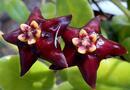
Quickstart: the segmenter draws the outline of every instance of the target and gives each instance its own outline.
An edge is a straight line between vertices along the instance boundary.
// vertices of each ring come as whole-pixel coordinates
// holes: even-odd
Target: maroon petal
[[[79,33],[79,29],[78,29],[71,27],[67,27],[67,29],[65,29],[63,35],[62,36],[66,44],[72,44],[72,39],[76,37],[78,37]]]
[[[110,40],[106,39],[102,36],[100,36],[96,43],[97,51],[96,49],[96,54],[101,58],[105,58],[111,56],[119,56],[127,53],[127,51],[124,47],[117,43]]]
[[[56,22],[60,22],[58,23],[60,24],[62,29],[65,29],[66,27],[70,22],[72,18],[72,15],[67,15],[69,16],[64,16],[53,19],[52,20],[52,21]]]
[[[95,33],[100,33],[100,24],[101,20],[100,22],[100,17],[98,16],[96,17],[89,22],[88,24],[83,27],[88,33],[97,32]]]
[[[39,56],[44,59],[47,60],[53,64],[58,66],[66,68],[64,67],[68,67],[68,65],[66,61],[66,59],[63,53],[60,49],[59,46],[57,49],[54,45],[54,41],[53,38],[49,37],[47,38],[46,36],[45,38],[41,38],[37,40],[36,45],[37,49],[39,53]]]
[[[64,16],[51,19],[46,20],[42,25],[42,30],[44,30],[50,32],[56,33],[58,30],[58,35],[61,35],[59,34],[63,32],[63,31],[67,26],[70,22],[72,17],[71,15],[67,15],[69,16]]]
[[[37,7],[35,7],[32,11],[27,21],[28,26],[31,22],[33,20],[43,19],[43,17],[39,8]]]
[[[20,60],[21,66],[21,76],[23,76],[31,67],[37,59],[36,53],[35,55],[31,50],[31,48],[27,46],[22,46],[24,47],[19,47]]]
[[[3,35],[3,38],[8,42],[13,44],[17,44],[18,40],[17,38],[20,33],[21,33],[20,29],[16,29],[18,30],[15,30],[9,33]]]
[[[41,58],[45,59],[52,63],[53,64],[62,68],[64,68],[68,67],[68,65],[66,61],[66,59],[64,55],[60,50],[56,49],[53,49],[49,51],[43,52],[39,55],[41,55]]]
[[[73,66],[75,63],[74,59],[75,60],[76,59],[77,49],[76,51],[75,47],[68,45],[66,45],[63,51],[67,61],[68,65],[69,66]]]
[[[84,79],[88,84],[89,85],[93,88],[96,88],[96,84],[97,70],[99,66],[100,62],[100,60],[98,60],[98,58],[96,56],[92,55],[87,55],[89,56],[85,55],[87,56],[82,60],[81,59],[79,64],[78,62],[78,66],[80,70],[80,71],[82,74]]]
[[[75,48],[70,46],[71,45],[68,46],[67,44],[64,49],[64,51],[63,51],[67,61],[68,66],[70,67],[74,65],[75,65],[75,61],[76,55],[77,52]],[[50,67],[50,69],[55,70],[60,70],[64,68],[62,67],[60,67],[56,65],[52,64]]]

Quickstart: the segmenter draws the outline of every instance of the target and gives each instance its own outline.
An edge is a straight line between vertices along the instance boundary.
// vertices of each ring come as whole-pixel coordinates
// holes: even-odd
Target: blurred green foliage
[[[54,18],[56,15],[56,5],[54,3],[48,2],[50,3],[43,3],[41,7],[42,14],[45,18],[49,19],[47,18]]]
[[[53,71],[49,70],[47,66],[41,62],[37,61],[26,75],[22,77],[20,77],[20,64],[19,57],[17,56],[6,56],[0,59],[0,86],[5,90],[44,90],[42,89],[46,90],[50,90],[53,87],[54,83],[55,80]]]
[[[113,28],[113,29],[115,32],[117,36],[116,38],[117,38],[120,43],[124,46],[125,46],[128,51],[128,52],[129,53],[124,56],[129,62],[130,58],[130,52],[129,54],[130,50],[130,45],[129,47],[130,43],[130,38],[129,40],[130,36],[130,23],[129,19],[125,16],[114,16],[112,21],[111,24]]]
[[[56,7],[57,11],[57,15],[60,16],[67,15],[71,14],[73,16],[71,26],[78,27],[80,27],[86,24],[94,15],[91,6],[90,8],[90,3],[89,5],[88,0],[77,0],[79,1],[71,0],[57,0]]]
[[[130,76],[129,78],[130,74],[130,64],[124,61],[119,60],[121,59],[112,58],[108,58],[110,59],[105,59],[101,62],[98,72],[97,86],[97,90],[129,90],[130,88]],[[61,71],[61,73],[65,73],[61,75],[66,75],[67,77],[67,79],[71,85],[76,89],[74,90],[90,90],[90,89],[83,79],[80,72],[79,71],[77,67],[72,67],[68,69],[66,69]]]
[[[23,2],[22,0],[1,0],[0,3],[0,11],[4,11],[9,14],[10,17],[20,23],[25,22],[27,19],[29,15],[29,12],[26,6]]]

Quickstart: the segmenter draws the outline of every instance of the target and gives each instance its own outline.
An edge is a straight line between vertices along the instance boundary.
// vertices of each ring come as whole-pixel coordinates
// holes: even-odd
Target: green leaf
[[[130,69],[130,64],[124,61],[119,60],[121,59],[109,58],[111,59],[107,59],[103,61],[102,61],[98,71],[98,81],[96,81],[100,84],[103,84],[108,86],[111,87],[115,87],[122,88],[121,90],[129,90],[130,88],[130,76],[129,78],[130,74],[130,70],[129,67]],[[121,89],[117,89],[119,90]]]
[[[27,8],[24,3],[20,0],[7,0],[9,1],[4,0],[4,7],[5,11],[9,14],[10,17],[20,23],[23,22],[25,22],[27,19],[29,15],[29,12]]]
[[[130,23],[127,18],[126,16],[115,16],[112,21],[112,26],[117,34],[118,34],[119,41],[122,42],[122,40],[123,40],[128,37],[130,37],[130,28],[129,30],[130,26]]]
[[[113,58],[109,58],[111,59],[106,59],[101,62],[98,72],[97,85],[97,90],[129,90],[130,88],[130,76],[129,78],[130,74],[130,64],[124,61],[122,61],[119,59]],[[66,70],[66,71],[69,83],[75,88],[78,90],[90,90],[88,86],[83,79],[80,72],[79,71],[77,67],[72,67]]]
[[[75,66],[76,67],[72,67],[68,69],[65,69],[66,73],[67,73],[67,77],[70,84],[75,88],[77,89],[75,90],[90,90],[89,86],[88,86],[82,77],[81,73],[80,73],[78,68]]]
[[[46,3],[42,4],[41,8],[42,14],[44,17],[48,19],[49,18],[54,18],[56,15],[56,8],[55,4],[51,3]]]
[[[57,15],[60,16],[72,14],[73,18],[72,19],[71,26],[78,27],[80,27],[84,25],[92,18],[93,18],[94,15],[93,14],[92,8],[91,7],[88,1],[89,0],[76,0],[78,1],[72,0],[57,0]]]
[[[56,0],[56,5],[57,15],[60,16],[71,14],[69,10],[69,7],[67,3],[67,0]]]
[[[75,90],[71,85],[70,83],[66,81],[67,82],[64,82],[57,86],[56,88],[52,89],[53,90]]]
[[[121,88],[116,86],[111,86],[113,87],[105,85],[100,84],[102,85],[98,84],[97,90],[99,90],[130,90],[126,88],[126,89],[125,88]]]
[[[123,44],[123,47],[124,45],[129,52],[130,52],[129,43],[130,45],[130,23],[126,16],[115,16],[112,21],[112,25],[114,29],[118,35],[118,38],[119,42]],[[125,57],[129,62],[130,58],[130,54],[129,53],[125,55]]]
[[[128,50],[128,54],[124,55],[125,58],[130,61],[130,35],[129,38],[127,38],[122,41],[122,45],[126,47],[125,48]]]
[[[48,67],[44,64],[38,61],[34,64],[30,70],[25,76],[21,77],[20,76],[20,68],[19,57],[17,56],[7,56],[0,59],[0,86],[5,90],[44,90],[42,89],[46,90],[50,90],[52,87],[54,83],[54,73],[48,69]]]
[[[63,70],[58,71],[59,76],[60,76],[62,81],[67,81],[68,77],[67,76],[66,70],[63,69]]]

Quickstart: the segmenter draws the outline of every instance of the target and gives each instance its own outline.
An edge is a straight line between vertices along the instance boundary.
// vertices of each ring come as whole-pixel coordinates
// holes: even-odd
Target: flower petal
[[[84,79],[92,88],[96,88],[96,84],[97,70],[99,66],[100,60],[98,60],[98,58],[96,56],[92,55],[87,55],[89,56],[85,55],[87,56],[82,60],[81,59],[79,64],[78,62],[78,65],[79,69],[82,74]]]
[[[31,38],[29,39],[28,40],[28,45],[31,45],[36,43],[36,42],[35,38]]]
[[[83,38],[84,37],[88,35],[89,34],[85,31],[87,30],[81,29],[79,33],[79,37]]]
[[[95,33],[100,33],[100,17],[98,16],[96,17],[89,22],[88,24],[83,27],[83,29],[85,29],[88,33],[97,32]]]
[[[73,45],[77,46],[80,42],[80,39],[78,38],[73,38],[72,41]]]
[[[33,20],[30,25],[31,26],[35,28],[35,29],[39,28],[39,27],[38,23],[34,20]]]
[[[41,29],[36,29],[36,36],[35,34],[36,38],[40,38],[41,34]]]
[[[63,68],[68,67],[68,65],[65,57],[63,53],[59,48],[55,48],[54,43],[54,41],[51,41],[50,37],[48,40],[46,40],[42,38],[41,38],[39,39],[38,39],[36,43],[37,49],[39,53],[39,56],[44,59],[50,62],[55,65],[59,66],[60,67],[65,67]]]
[[[78,53],[83,54],[85,54],[87,51],[86,47],[82,46],[79,46],[78,49]]]
[[[51,31],[55,33],[58,31],[56,30],[59,30],[58,35],[58,36],[62,34],[60,33],[63,33],[64,30],[70,22],[72,17],[71,15],[67,15],[69,16],[64,16],[51,19],[48,20],[43,23],[42,26],[43,29],[41,30],[46,30],[47,31],[48,29],[49,33]],[[59,27],[60,25],[60,29]]]
[[[124,47],[117,43],[110,40],[106,39],[102,36],[101,35],[97,41],[96,45],[97,49],[96,50],[96,54],[101,58],[105,58],[111,56],[115,56],[119,55],[119,56],[127,53],[127,51]]]
[[[35,55],[31,50],[31,48],[27,46],[24,46],[20,47],[19,45],[18,49],[19,48],[20,59],[21,67],[21,76],[23,76],[31,67],[37,59],[36,53]]]
[[[25,31],[31,29],[32,28],[28,25],[26,24],[22,24],[21,23],[20,28],[23,32],[27,32]]]
[[[93,43],[89,48],[88,52],[89,51],[90,52],[94,52],[96,49],[96,47]]]
[[[72,44],[73,46],[72,39],[79,36],[79,30],[75,28],[69,27],[68,26],[66,30],[65,28],[63,35],[62,36],[66,44]]]
[[[18,37],[19,40],[23,42],[26,42],[27,40],[24,34],[20,34]]]
[[[32,11],[27,21],[27,24],[30,25],[30,23],[33,21],[31,20],[44,19],[39,8],[37,7],[35,7]]]
[[[89,36],[93,43],[94,42],[95,43],[97,41],[98,37],[99,36],[95,33],[91,33],[90,36]]]
[[[21,30],[20,29],[16,29],[18,30],[15,30],[9,33],[3,35],[3,38],[8,42],[12,43],[13,44],[17,44],[18,41],[20,41],[16,38],[21,34]]]
[[[48,59],[48,61],[55,65],[61,67],[61,68],[65,68],[68,67],[67,61],[66,61],[66,59],[64,55],[60,50],[55,50],[55,49],[53,49],[51,51],[48,51],[48,53],[46,55],[44,53],[41,54],[43,58],[45,58]],[[44,56],[45,55],[45,56]]]
[[[65,29],[66,27],[70,22],[72,18],[72,15],[67,15],[69,16],[64,16],[53,19],[53,21],[59,22],[60,26],[61,24],[61,29]]]
[[[76,48],[69,45],[66,45],[63,52],[64,52],[65,57],[67,61],[68,66],[70,67],[75,65],[76,64],[75,57],[76,59],[77,50],[75,49]],[[59,70],[63,69],[63,67],[55,66],[57,65],[52,64],[50,67],[50,69],[55,70]]]

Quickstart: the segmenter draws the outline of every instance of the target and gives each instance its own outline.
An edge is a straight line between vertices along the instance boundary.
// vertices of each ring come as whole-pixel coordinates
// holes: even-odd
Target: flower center
[[[94,32],[90,34],[88,34],[84,29],[81,29],[80,33],[79,31],[79,35],[78,39],[77,37],[72,39],[73,46],[74,44],[77,48],[79,53],[84,54],[88,52],[94,52],[96,49],[96,45],[95,44],[97,40],[98,36],[98,34]]]
[[[30,25],[25,24],[21,24],[20,27],[20,28],[22,32],[18,37],[19,40],[23,42],[27,42],[30,46],[31,45],[36,43],[36,39],[40,37],[41,33],[41,30],[37,22],[33,20]]]

